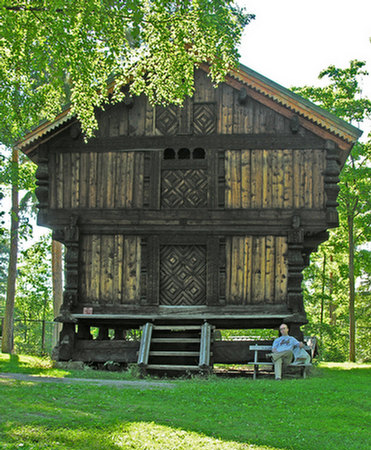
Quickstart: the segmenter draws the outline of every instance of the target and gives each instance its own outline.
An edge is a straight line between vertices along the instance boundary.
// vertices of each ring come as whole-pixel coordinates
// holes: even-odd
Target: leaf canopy
[[[9,145],[23,135],[25,131],[43,119],[53,119],[60,110],[62,105],[70,103],[71,113],[77,116],[87,137],[92,136],[97,125],[93,111],[109,101],[119,101],[124,94],[121,87],[130,83],[130,95],[146,94],[152,104],[181,103],[185,97],[192,95],[194,89],[193,76],[195,66],[207,61],[210,65],[210,75],[214,83],[220,82],[228,70],[236,64],[239,56],[237,49],[244,28],[254,16],[236,7],[231,0],[126,0],[12,0],[0,0],[0,142]],[[107,92],[107,80],[114,76],[115,82],[113,95],[110,99]]]

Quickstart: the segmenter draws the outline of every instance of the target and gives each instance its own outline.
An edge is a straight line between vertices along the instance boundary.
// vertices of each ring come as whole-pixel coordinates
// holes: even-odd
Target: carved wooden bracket
[[[329,228],[338,226],[338,214],[336,208],[338,206],[337,197],[340,189],[338,183],[339,183],[340,165],[340,159],[339,150],[335,143],[331,141],[327,141],[325,145],[326,151],[326,168],[324,174],[326,201],[326,217]]]
[[[61,307],[61,312],[62,316],[70,313],[74,305],[77,305],[78,295],[78,276],[79,254],[79,235],[78,220],[77,216],[71,216],[69,225],[64,228],[64,242],[66,246],[65,259],[65,286],[63,296],[63,303]]]
[[[43,225],[46,221],[46,209],[48,208],[49,198],[49,183],[48,160],[48,150],[46,144],[40,146],[40,149],[38,155],[38,167],[36,171],[36,186],[35,193],[39,203],[37,206],[39,210],[38,217],[38,225]]]
[[[241,105],[246,105],[248,101],[248,97],[246,89],[243,87],[239,90],[238,97],[238,103]]]
[[[299,118],[297,115],[293,115],[290,121],[290,128],[292,133],[294,134],[298,133],[299,129],[300,129],[300,125]]]
[[[303,251],[304,235],[304,229],[300,227],[300,219],[298,216],[294,216],[293,220],[292,227],[288,232],[288,285],[287,289],[288,295],[288,307],[293,312],[304,312],[303,300],[301,284],[303,278],[302,271],[304,267]]]

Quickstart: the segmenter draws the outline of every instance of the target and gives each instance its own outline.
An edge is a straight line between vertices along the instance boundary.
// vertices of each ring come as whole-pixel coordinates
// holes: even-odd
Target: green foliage
[[[22,251],[19,258],[18,266],[17,289],[15,304],[15,337],[14,341],[16,351],[31,354],[39,354],[45,347],[45,334],[47,330],[42,331],[43,322],[53,320],[53,313],[51,275],[51,243],[50,236],[44,236],[37,242],[27,249]]]
[[[16,183],[21,194],[21,198],[19,206],[19,233],[21,239],[26,240],[32,235],[32,227],[30,224],[30,219],[36,216],[36,212],[35,179],[36,181],[35,173],[37,166],[28,158],[22,154],[19,157],[19,163],[17,164],[12,161],[11,154],[11,150],[3,146],[0,146],[1,151],[0,158],[0,201],[4,199],[10,195],[11,186]],[[0,219],[0,235],[6,235],[7,231],[5,221],[5,210],[1,212]]]
[[[247,337],[250,339],[273,339],[278,336],[277,332],[276,332],[271,329],[233,329],[229,330],[223,329],[221,333],[223,340],[233,340],[233,338],[243,337]]]
[[[356,143],[340,175],[340,192],[338,198],[339,228],[330,231],[329,240],[320,246],[317,253],[311,256],[311,265],[304,273],[304,293],[306,309],[309,314],[309,323],[306,328],[306,333],[316,333],[321,337],[322,359],[341,361],[347,358],[346,348],[350,343],[349,330],[351,317],[350,312],[353,294],[355,298],[355,319],[357,326],[355,337],[358,360],[371,361],[370,334],[371,316],[365,313],[370,297],[365,286],[370,287],[371,198],[369,194],[371,190],[371,140],[364,143]],[[317,103],[343,119],[360,122],[371,117],[371,100],[361,95],[360,78],[369,74],[363,69],[365,62],[352,60],[348,69],[341,69],[331,66],[320,73],[320,78],[328,77],[330,83],[324,88],[313,87],[293,88],[297,93]],[[354,294],[351,288],[352,279],[356,280]]]
[[[77,116],[86,135],[90,137],[97,125],[93,111],[108,102],[107,80],[114,75],[116,83],[112,100],[117,102],[124,94],[120,88],[131,82],[130,92],[135,95],[146,94],[152,103],[182,102],[185,96],[193,95],[193,68],[206,61],[210,63],[211,78],[216,83],[220,82],[230,67],[236,64],[239,56],[236,48],[239,43],[243,29],[253,17],[235,6],[231,0],[195,0],[189,1],[159,0],[84,0],[22,1],[10,3],[5,0],[0,1],[0,141],[9,145],[42,118],[53,119],[63,105],[70,102],[71,113]]]
[[[360,86],[360,78],[363,76],[368,76],[368,72],[362,68],[367,64],[364,61],[352,60],[349,67],[344,69],[338,68],[332,65],[320,72],[319,79],[328,78],[329,82],[327,86],[323,87],[303,86],[305,87],[293,87],[294,92],[318,104],[344,120],[362,122],[366,117],[371,115],[371,102],[369,99],[362,97],[362,90]]]
[[[140,386],[114,388],[110,386],[96,386],[90,383],[70,384],[17,382],[3,379],[0,388],[0,398],[2,402],[2,413],[0,423],[0,447],[4,449],[28,448],[35,450],[76,450],[167,449],[192,450],[196,449],[261,450],[287,449],[304,450],[352,450],[369,448],[370,432],[366,425],[370,420],[370,366],[335,364],[317,369],[317,375],[307,379],[288,380],[278,383],[271,379],[254,380],[250,379],[197,379],[172,382],[173,388],[144,389],[142,381]],[[106,376],[116,380],[119,374],[109,372]],[[21,356],[18,365],[25,365]],[[10,358],[0,355],[0,365],[3,358]],[[85,371],[81,371],[82,376],[86,376]]]
[[[36,165],[23,155],[20,156],[20,160],[18,164],[12,163],[11,150],[5,147],[0,145],[0,202],[2,211],[0,213],[0,318],[4,315],[8,270],[10,243],[10,234],[6,220],[6,209],[11,207],[4,202],[9,198],[12,184],[16,183],[21,194],[19,217],[19,234],[20,240],[24,243],[28,241],[32,236],[33,229],[31,223],[31,218],[36,216],[35,177]]]

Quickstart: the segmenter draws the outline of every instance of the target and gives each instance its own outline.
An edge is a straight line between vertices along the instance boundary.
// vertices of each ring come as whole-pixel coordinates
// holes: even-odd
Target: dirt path
[[[9,379],[21,381],[66,384],[78,384],[91,383],[100,386],[111,386],[119,388],[125,388],[132,387],[138,389],[171,389],[175,387],[175,384],[165,382],[143,381],[110,380],[82,378],[67,378],[47,377],[15,373],[0,373],[0,380],[5,379]]]

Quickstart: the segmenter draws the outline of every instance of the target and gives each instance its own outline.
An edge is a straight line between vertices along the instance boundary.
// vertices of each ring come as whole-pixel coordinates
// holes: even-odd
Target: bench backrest
[[[252,345],[248,348],[252,351],[254,351],[254,363],[259,363],[258,356],[259,351],[266,352],[271,352],[272,350],[272,346],[270,345]],[[312,360],[312,349],[310,346],[306,345],[305,344],[304,348],[310,355]],[[260,361],[260,363],[263,363],[263,361]],[[268,363],[271,364],[271,362]]]
[[[270,351],[272,350],[272,346],[270,345],[253,345],[249,346],[249,349],[253,351]],[[304,349],[308,351],[311,350],[311,347],[305,344]]]
[[[252,345],[248,348],[251,350],[256,351],[270,351],[272,350],[272,346],[270,345]]]

